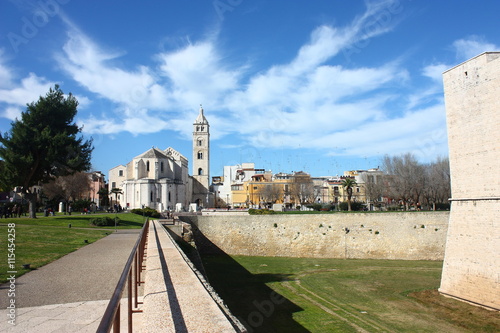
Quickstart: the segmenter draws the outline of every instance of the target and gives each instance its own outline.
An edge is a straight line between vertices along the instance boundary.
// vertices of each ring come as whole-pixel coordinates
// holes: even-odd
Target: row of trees
[[[342,197],[346,200],[347,210],[351,210],[353,202],[353,189],[358,187],[362,189],[356,193],[356,207],[360,207],[360,194],[363,202],[382,206],[392,202],[396,207],[401,203],[407,211],[412,205],[418,208],[425,206],[434,210],[438,204],[448,204],[448,200],[451,195],[449,163],[447,158],[438,158],[434,161],[429,163],[420,163],[413,154],[407,154],[396,156],[384,156],[382,163],[383,174],[373,174],[367,173],[357,182],[353,177],[344,177],[339,185],[344,191]],[[289,182],[268,182],[258,187],[258,196],[262,203],[272,203],[279,202],[285,198],[290,202],[300,205],[317,205],[318,198],[323,197],[321,186],[314,186],[312,179],[308,174],[301,172],[294,174]],[[336,198],[340,197],[339,192],[331,191],[329,201],[336,202]],[[258,185],[258,182],[251,185]]]
[[[413,154],[408,153],[400,156],[385,156],[383,160],[383,169],[386,173],[382,177],[382,181],[371,178],[365,179],[365,189],[367,198],[373,199],[375,198],[384,197],[401,202],[407,211],[411,205],[418,206],[426,205],[434,210],[437,204],[447,204],[451,194],[449,161],[448,158],[438,158],[434,161],[429,163],[420,163]]]

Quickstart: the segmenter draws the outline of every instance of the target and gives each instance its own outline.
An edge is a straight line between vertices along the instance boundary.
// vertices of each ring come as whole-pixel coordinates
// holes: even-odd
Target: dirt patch
[[[456,325],[472,332],[500,332],[500,312],[488,310],[483,308],[471,305],[467,303],[443,296],[436,290],[424,290],[426,291],[412,292],[408,296],[417,300],[425,306],[432,309],[440,318]]]

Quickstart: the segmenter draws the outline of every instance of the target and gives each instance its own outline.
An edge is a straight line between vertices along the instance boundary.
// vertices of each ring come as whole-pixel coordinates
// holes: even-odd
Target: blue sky
[[[335,175],[347,170],[377,167],[385,154],[394,155],[411,152],[424,163],[448,154],[445,111],[441,73],[446,70],[484,51],[500,51],[500,1],[474,1],[457,0],[429,1],[396,0],[392,1],[285,0],[178,0],[164,1],[2,0],[0,4],[0,133],[9,130],[11,121],[20,115],[27,103],[35,101],[57,83],[65,93],[73,93],[80,103],[77,121],[83,128],[84,136],[94,138],[93,167],[107,174],[110,168],[125,163],[153,146],[163,149],[171,146],[191,160],[192,125],[201,103],[211,127],[211,176],[221,175],[223,166],[249,162],[274,172],[306,171],[315,176]]]

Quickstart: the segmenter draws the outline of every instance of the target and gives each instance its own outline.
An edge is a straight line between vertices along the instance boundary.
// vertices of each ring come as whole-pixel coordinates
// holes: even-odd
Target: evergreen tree
[[[40,97],[38,101],[27,104],[27,110],[21,114],[21,120],[16,119],[12,124],[10,131],[0,135],[0,158],[4,161],[1,164],[0,185],[6,189],[21,188],[21,192],[29,202],[30,217],[35,219],[37,194],[33,187],[48,182],[56,177],[71,174],[75,172],[88,170],[91,166],[92,140],[85,140],[78,136],[82,129],[72,122],[77,113],[78,100],[70,93],[67,98],[56,84],[54,89],[51,88],[45,97]]]

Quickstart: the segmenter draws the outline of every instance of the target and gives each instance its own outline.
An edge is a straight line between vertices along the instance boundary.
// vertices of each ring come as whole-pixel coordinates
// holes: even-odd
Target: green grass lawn
[[[203,260],[209,280],[234,314],[253,332],[500,332],[500,316],[496,313],[441,296],[435,291],[440,283],[442,262],[430,261],[362,260],[285,258],[212,255],[204,255]]]
[[[0,219],[0,283],[6,282],[9,275],[8,271],[17,271],[17,277],[32,269],[36,269],[101,238],[113,232],[115,227],[95,227],[90,224],[90,219],[101,215],[62,215],[51,217],[40,217],[36,219],[20,218]],[[117,214],[121,221],[118,229],[140,228],[143,224],[143,216],[127,213]],[[8,256],[9,252],[8,245],[8,234],[12,234],[9,230],[9,223],[15,223],[15,269],[9,268]],[[30,269],[23,269],[22,264],[31,264]],[[114,217],[114,213],[107,216]]]

